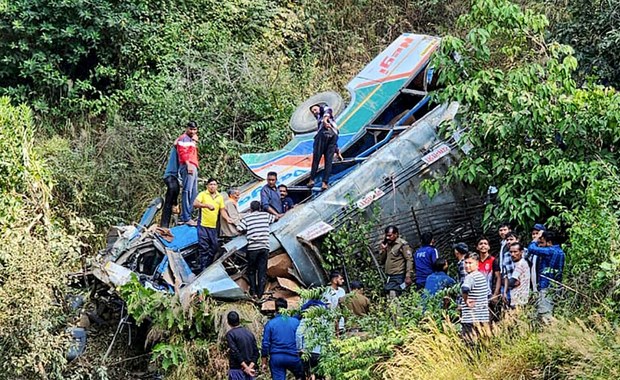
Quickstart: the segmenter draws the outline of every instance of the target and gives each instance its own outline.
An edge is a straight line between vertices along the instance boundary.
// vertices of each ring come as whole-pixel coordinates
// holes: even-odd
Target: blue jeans
[[[219,249],[219,243],[216,228],[210,228],[199,225],[197,226],[198,234],[198,240],[199,248],[198,246],[199,263],[201,271],[205,269],[213,263],[215,255]]]
[[[181,165],[179,169],[179,173],[181,177],[182,181],[183,190],[182,191],[182,202],[181,204],[182,208],[180,216],[180,221],[184,223],[190,220],[192,215],[193,209],[193,203],[197,195],[198,177],[198,172],[197,167],[192,175],[188,173],[187,165]]]
[[[286,372],[287,370],[291,371],[297,380],[303,379],[304,375],[304,370],[302,362],[298,355],[282,354],[272,354],[270,358],[269,364],[272,377],[273,380],[286,380]]]

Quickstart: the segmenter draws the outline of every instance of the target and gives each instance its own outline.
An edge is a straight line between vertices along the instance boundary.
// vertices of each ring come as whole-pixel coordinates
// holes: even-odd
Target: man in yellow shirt
[[[217,226],[218,216],[220,212],[224,220],[231,224],[233,222],[226,211],[222,195],[217,191],[218,185],[217,181],[212,178],[207,181],[207,190],[200,192],[194,201],[193,207],[201,210],[200,217],[200,222],[197,227],[198,229],[198,236],[199,250],[198,248],[199,262],[201,271],[208,267],[214,260],[214,258],[219,249]]]

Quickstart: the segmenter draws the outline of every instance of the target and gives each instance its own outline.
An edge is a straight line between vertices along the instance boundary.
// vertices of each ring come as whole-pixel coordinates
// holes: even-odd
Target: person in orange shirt
[[[186,127],[186,131],[175,141],[175,145],[178,157],[179,173],[183,185],[182,194],[181,212],[179,224],[196,225],[192,218],[193,209],[192,206],[196,197],[198,182],[198,165],[199,167],[197,146],[198,136],[198,127],[195,121],[190,121]]]

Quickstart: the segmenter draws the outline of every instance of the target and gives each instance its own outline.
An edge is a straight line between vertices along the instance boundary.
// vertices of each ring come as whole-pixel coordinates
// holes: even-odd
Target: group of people
[[[242,233],[246,233],[248,242],[247,248],[248,274],[251,294],[261,298],[266,280],[267,261],[269,252],[269,225],[280,218],[296,205],[289,196],[287,186],[283,184],[276,186],[278,173],[268,172],[267,183],[261,190],[260,201],[251,201],[249,213],[241,213],[238,204],[240,193],[238,188],[228,188],[226,201],[218,188],[218,181],[214,178],[208,178],[206,190],[197,192],[199,162],[197,145],[198,141],[198,125],[192,121],[187,124],[185,131],[175,142],[170,151],[168,161],[164,175],[164,182],[167,188],[162,212],[161,227],[169,228],[173,214],[180,213],[177,225],[186,225],[197,228],[198,242],[198,270],[202,271],[214,262],[220,247],[220,240],[228,240]],[[191,219],[195,208],[200,210],[198,220]],[[179,208],[177,199],[181,193],[181,204]]]
[[[452,247],[457,266],[455,279],[448,275],[448,259],[440,257],[432,232],[421,234],[421,246],[416,251],[400,236],[398,226],[388,226],[379,248],[379,261],[386,277],[384,289],[389,298],[394,299],[410,287],[429,297],[458,284],[459,294],[456,301],[460,311],[463,337],[470,342],[493,321],[499,319],[504,311],[521,308],[528,303],[532,292],[537,292],[537,312],[544,322],[551,318],[554,305],[554,289],[561,285],[565,256],[554,233],[541,224],[534,225],[528,246],[506,223],[500,226],[498,232],[501,242],[498,253],[492,255],[490,240],[485,237],[479,238],[473,251],[462,241]],[[269,172],[258,201],[251,202],[249,213],[240,213],[238,205],[240,190],[230,187],[226,201],[218,189],[217,179],[210,178],[204,191],[198,193],[198,125],[194,122],[189,122],[184,133],[177,139],[170,151],[164,179],[167,188],[160,225],[167,228],[175,211],[180,213],[178,223],[197,227],[199,267],[202,271],[213,262],[219,249],[220,238],[229,239],[242,233],[247,235],[247,273],[251,295],[259,298],[263,296],[266,280],[270,225],[295,206],[285,185],[277,186],[277,172]],[[312,333],[312,326],[299,319],[282,315],[280,311],[287,308],[286,300],[279,298],[276,302],[276,317],[265,325],[262,346],[262,368],[266,367],[268,358],[273,379],[284,379],[289,369],[298,380],[310,375],[318,363],[321,347],[307,347],[307,335]],[[239,325],[239,315],[232,311],[228,316],[228,322],[232,328],[227,335],[230,352],[230,379],[252,379],[256,374],[259,356],[254,336]],[[317,120],[318,131],[315,137],[311,177],[308,187],[313,187],[320,160],[325,159],[322,189],[327,189],[334,154],[339,155],[337,148],[338,131],[330,108],[324,105],[313,105],[310,110]],[[343,278],[338,272],[330,275],[330,286],[320,301],[312,301],[302,306],[302,311],[318,308],[335,308],[345,300],[352,313],[362,315],[368,312],[369,301],[363,294],[363,285],[355,281],[351,283],[351,293],[347,295],[343,288]],[[339,319],[334,327],[336,335],[344,329],[344,320]],[[193,208],[200,209],[198,221],[192,220]],[[307,352],[305,366],[300,357],[299,352]],[[176,201],[180,192],[181,198],[180,209]],[[446,306],[449,299],[443,299]]]
[[[492,321],[498,321],[504,311],[522,308],[529,303],[531,292],[537,292],[537,312],[542,322],[548,322],[552,316],[554,304],[553,297],[554,292],[561,284],[565,259],[565,255],[559,244],[557,235],[540,224],[535,224],[532,230],[530,243],[526,246],[508,223],[504,223],[497,229],[501,241],[499,252],[493,256],[489,239],[485,237],[479,238],[473,251],[463,242],[454,245],[453,249],[457,264],[456,280],[447,275],[448,264],[446,259],[440,257],[434,245],[433,235],[429,232],[421,234],[421,247],[414,252],[408,243],[400,237],[397,226],[388,226],[385,230],[385,237],[380,246],[380,261],[383,265],[387,278],[384,288],[389,297],[394,298],[401,294],[409,285],[413,285],[426,296],[433,296],[443,289],[448,289],[459,283],[460,294],[456,301],[460,310],[464,338],[471,341]]]
[[[227,319],[230,329],[226,335],[229,352],[229,380],[250,380],[255,378],[259,369],[258,364],[260,355],[262,372],[266,372],[268,366],[273,380],[285,380],[287,371],[292,373],[296,380],[309,379],[319,380],[323,379],[317,372],[322,347],[317,341],[315,327],[305,315],[315,309],[333,310],[339,307],[346,307],[353,315],[362,316],[369,312],[370,301],[364,294],[363,283],[354,280],[350,285],[351,291],[348,295],[342,287],[345,280],[339,272],[331,272],[330,277],[330,284],[319,300],[308,300],[301,308],[301,314],[291,316],[282,312],[288,308],[287,299],[279,298],[275,300],[276,315],[264,325],[260,354],[254,336],[247,328],[240,326],[238,313],[234,311],[228,312]],[[334,325],[334,335],[344,332],[344,321],[341,317]],[[326,317],[319,317],[319,323],[325,325],[331,323]]]
[[[249,214],[245,215],[240,213],[238,203],[240,196],[240,189],[232,188],[227,191],[228,197],[226,201],[218,189],[218,181],[214,178],[207,179],[207,189],[198,193],[198,173],[199,169],[198,148],[198,124],[191,120],[186,126],[184,133],[176,139],[168,155],[168,162],[163,177],[166,189],[160,226],[168,229],[174,214],[179,214],[177,224],[198,227],[198,268],[201,272],[213,262],[220,246],[218,241],[231,239],[241,233],[248,233],[248,261],[256,271],[256,280],[250,280],[250,289],[253,295],[262,296],[262,289],[259,282],[264,283],[269,249],[269,224],[280,218],[295,206],[293,199],[288,194],[288,187],[283,184],[277,185],[277,172],[268,172],[266,179],[267,183],[260,191],[260,202],[251,202]],[[320,161],[324,156],[325,162],[322,189],[327,189],[334,155],[341,156],[337,146],[338,132],[332,109],[324,104],[317,104],[310,107],[310,111],[317,121],[317,132],[314,139],[312,167],[308,187],[313,187]],[[195,208],[200,210],[198,220],[191,219]],[[178,199],[181,193],[181,203],[179,208]]]
[[[198,125],[195,121],[191,121],[186,124],[185,132],[177,138],[169,152],[167,164],[163,178],[167,189],[162,212],[161,227],[169,228],[173,213],[180,214],[177,224],[197,225],[196,221],[192,219],[193,208],[201,208],[194,202],[198,196],[198,172],[199,168],[198,149]],[[313,188],[321,159],[324,159],[324,171],[322,177],[322,190],[327,189],[332,167],[334,156],[343,159],[338,147],[338,128],[336,124],[332,108],[326,104],[322,103],[310,106],[310,112],[317,121],[317,131],[314,137],[312,162],[311,166],[310,179],[307,186]],[[294,206],[292,199],[288,196],[288,190],[285,184],[276,187],[277,173],[269,172],[267,176],[267,185],[261,190],[261,205],[263,210],[279,217]],[[223,207],[222,219],[230,225],[237,221],[238,211],[234,212],[235,206]],[[239,198],[239,193],[237,189],[231,189],[228,194],[229,198],[233,195],[235,205]],[[236,234],[235,230],[223,228],[223,236],[232,236]],[[181,193],[181,208],[178,204],[178,197]],[[210,207],[206,207],[209,211],[213,211]],[[209,180],[207,186],[213,181]]]

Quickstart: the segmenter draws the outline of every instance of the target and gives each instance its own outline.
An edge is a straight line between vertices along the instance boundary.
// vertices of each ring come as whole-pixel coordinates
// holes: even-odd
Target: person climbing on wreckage
[[[217,223],[220,213],[228,223],[233,224],[233,222],[226,211],[222,195],[218,191],[218,182],[214,178],[210,178],[207,183],[207,190],[200,192],[193,203],[193,207],[201,209],[200,223],[198,226],[198,253],[201,272],[212,264],[219,249],[219,244],[217,230]]]
[[[331,174],[333,159],[335,154],[341,161],[343,158],[338,147],[338,136],[339,132],[336,124],[334,120],[333,109],[325,105],[316,104],[310,107],[310,110],[317,120],[317,132],[314,138],[313,151],[310,179],[307,186],[311,188],[315,185],[314,178],[317,173],[319,164],[322,157],[324,157],[325,163],[324,168],[322,185],[321,189],[325,191],[328,187],[328,181]]]
[[[193,211],[193,203],[197,195],[198,181],[198,164],[199,166],[197,145],[198,137],[198,127],[196,122],[191,121],[186,125],[186,130],[175,142],[175,146],[177,151],[179,163],[179,174],[182,180],[183,189],[182,190],[182,197],[181,212],[179,224],[187,224],[195,227],[196,222],[191,219]]]
[[[170,151],[166,168],[164,173],[163,180],[166,186],[166,192],[162,209],[162,213],[160,225],[165,228],[169,228],[172,214],[179,214],[180,210],[178,206],[178,197],[180,190],[179,163],[176,145],[173,145]]]

